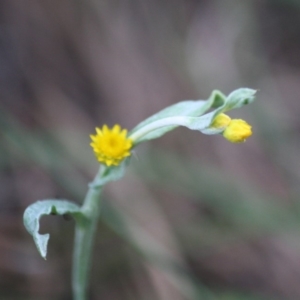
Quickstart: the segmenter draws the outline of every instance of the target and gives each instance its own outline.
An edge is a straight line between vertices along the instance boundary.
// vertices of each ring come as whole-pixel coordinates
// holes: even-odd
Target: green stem
[[[102,190],[102,186],[97,186],[93,184],[96,180],[98,176],[101,176],[101,173],[99,172],[94,181],[90,186],[82,207],[82,211],[86,217],[84,222],[77,222],[75,230],[75,238],[74,247],[73,262],[72,281],[72,285],[74,300],[85,300],[86,296],[88,280],[90,268],[94,236],[100,212],[100,195]]]

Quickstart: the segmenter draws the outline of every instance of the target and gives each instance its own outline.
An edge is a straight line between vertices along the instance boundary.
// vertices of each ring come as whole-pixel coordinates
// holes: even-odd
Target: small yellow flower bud
[[[228,126],[231,121],[231,118],[227,115],[223,113],[220,114],[216,116],[218,117],[215,118],[210,126],[211,127],[218,129],[220,128],[224,128]]]
[[[223,135],[226,139],[233,143],[239,143],[244,142],[247,138],[251,136],[252,134],[251,126],[248,123],[241,119],[233,119],[229,124],[225,130],[224,129]]]

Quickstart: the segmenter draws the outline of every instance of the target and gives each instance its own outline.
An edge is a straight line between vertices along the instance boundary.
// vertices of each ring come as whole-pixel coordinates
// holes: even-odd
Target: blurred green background
[[[239,87],[258,88],[257,101],[245,108],[232,112],[231,116],[245,119],[253,125],[254,135],[244,145],[231,144],[220,136],[207,136],[180,128],[155,141],[143,144],[136,149],[128,172],[122,180],[106,185],[102,214],[98,229],[95,247],[89,299],[158,300],[235,300],[300,299],[300,162],[299,158],[300,144],[300,0],[257,0],[249,1],[227,0],[85,0],[59,0],[31,1],[1,0],[0,5],[0,268],[0,299],[26,300],[71,299],[70,279],[74,222],[57,216],[43,218],[41,231],[51,233],[47,262],[40,257],[22,223],[23,210],[38,199],[63,198],[80,203],[98,167],[89,144],[89,136],[96,126],[120,124],[128,130],[144,119],[167,106],[182,100],[207,99],[214,88],[226,94]]]

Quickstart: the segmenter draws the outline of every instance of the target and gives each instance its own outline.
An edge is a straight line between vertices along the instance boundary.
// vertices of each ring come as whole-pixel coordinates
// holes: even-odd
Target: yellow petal
[[[120,125],[116,124],[115,124],[112,129],[112,132],[116,134],[118,134],[119,133],[121,129]]]

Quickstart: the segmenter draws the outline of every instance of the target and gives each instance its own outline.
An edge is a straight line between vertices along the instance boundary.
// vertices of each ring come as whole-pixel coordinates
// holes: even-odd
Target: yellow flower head
[[[210,126],[211,127],[219,129],[220,128],[227,127],[231,121],[231,118],[227,115],[223,113],[222,113],[218,115],[217,115]]]
[[[107,125],[103,125],[102,129],[96,127],[96,135],[90,135],[92,141],[91,145],[98,161],[107,165],[108,166],[114,165],[115,166],[119,165],[123,159],[131,155],[130,151],[133,144],[131,139],[127,138],[127,129],[121,129],[120,125],[116,124],[111,130]]]
[[[247,138],[251,136],[252,134],[251,126],[248,123],[241,119],[233,119],[226,128],[223,133],[224,137],[231,142],[235,143],[239,143],[244,142]]]

